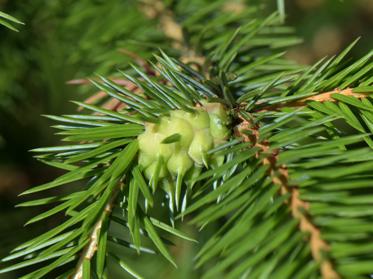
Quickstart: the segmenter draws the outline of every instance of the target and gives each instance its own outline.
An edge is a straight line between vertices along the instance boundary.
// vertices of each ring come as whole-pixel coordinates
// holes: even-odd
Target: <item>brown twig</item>
[[[112,211],[113,206],[119,192],[119,187],[115,188],[111,196],[111,197],[106,204],[104,211],[97,222],[95,224],[90,235],[90,240],[84,249],[80,257],[78,262],[74,274],[69,278],[74,279],[81,279],[83,275],[83,266],[84,260],[91,260],[96,253],[99,242],[99,238],[103,222],[110,215]]]
[[[323,102],[330,101],[335,102],[336,100],[331,96],[334,94],[338,94],[346,96],[351,96],[357,98],[363,98],[367,97],[367,94],[353,92],[353,89],[349,88],[343,90],[337,89],[312,96],[301,99],[293,102],[281,104],[277,104],[270,106],[266,106],[255,111],[256,112],[275,111],[285,107],[302,107],[306,106],[307,102],[312,101]]]
[[[205,57],[199,55],[191,48],[190,48],[185,44],[183,30],[180,24],[176,21],[172,12],[165,7],[162,1],[158,0],[148,0],[142,2],[144,3],[141,8],[144,14],[150,18],[157,18],[159,21],[161,29],[166,36],[172,40],[172,46],[176,49],[180,50],[182,54],[180,60],[184,63],[196,63],[199,65],[204,65],[206,61]]]
[[[262,154],[266,155],[263,160],[263,165],[270,165],[269,169],[269,173],[272,179],[273,183],[280,187],[280,192],[282,195],[290,193],[290,202],[288,202],[293,217],[299,220],[299,227],[301,231],[309,234],[309,239],[312,256],[320,265],[321,274],[323,279],[340,279],[340,277],[334,269],[332,262],[327,259],[323,258],[323,253],[329,251],[330,249],[329,245],[322,239],[320,231],[312,222],[307,214],[310,205],[299,197],[299,191],[297,187],[288,185],[288,171],[286,165],[277,165],[278,151],[271,152],[268,140],[259,142],[259,127],[250,123],[250,122],[245,119],[241,118],[242,121],[236,129],[236,135],[243,138],[243,141],[252,143],[253,146],[260,148],[256,155],[258,159]],[[249,130],[249,135],[244,132]]]
[[[168,38],[172,39],[172,43],[175,48],[179,49],[183,47],[183,32],[181,27],[174,19],[171,11],[167,10],[162,1],[156,0],[149,1],[144,1],[144,5],[141,5],[141,9],[147,17],[152,19],[156,18],[159,20],[160,26],[163,32]]]

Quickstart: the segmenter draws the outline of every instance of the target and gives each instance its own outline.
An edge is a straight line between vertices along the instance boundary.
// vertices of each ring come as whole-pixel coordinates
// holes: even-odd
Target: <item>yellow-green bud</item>
[[[227,127],[229,123],[229,118],[226,110],[222,104],[218,103],[204,103],[205,107],[210,117],[210,125],[211,135],[213,136],[215,143],[219,143],[225,140],[229,137],[229,131]]]
[[[155,177],[155,173],[157,165],[157,161],[153,161],[153,162],[150,166],[146,168],[145,173],[145,175],[150,181],[154,175]],[[164,178],[166,176],[167,172],[166,168],[164,164],[163,163],[160,167],[159,173],[158,176],[159,179]]]
[[[215,141],[216,142],[220,142],[227,139],[229,135],[229,131],[225,123],[222,122],[221,118],[220,118],[216,115],[212,114],[211,116],[210,114],[210,130],[211,134]]]
[[[162,144],[162,140],[166,137],[160,133],[156,132],[157,133],[152,133],[149,131],[145,131],[144,133],[138,136],[139,146],[140,151],[156,159],[160,156],[162,156],[165,162],[166,161],[167,161],[172,154],[173,152],[174,146],[171,144]]]
[[[150,164],[154,162],[154,158],[151,156],[143,152],[140,152],[139,157],[139,159],[138,160],[140,165],[145,168],[149,166]]]
[[[172,135],[176,133],[181,135],[180,144],[181,146],[185,147],[189,146],[189,145],[193,138],[193,130],[191,125],[185,120],[178,117],[172,117],[168,118],[162,119],[159,130],[164,136],[164,138]]]
[[[175,117],[180,118],[185,120],[192,126],[194,130],[209,128],[210,124],[210,120],[209,116],[207,112],[201,109],[197,109],[194,113],[186,112],[180,110],[176,110],[171,112],[171,117]]]
[[[213,115],[217,116],[221,121],[223,124],[227,125],[229,122],[229,118],[226,110],[223,104],[219,103],[206,103],[205,101],[204,106],[210,117]]]
[[[171,173],[175,175],[183,175],[193,166],[193,162],[185,150],[178,150],[180,151],[174,153],[170,158],[167,164],[167,167],[170,172]]]
[[[209,131],[209,129],[203,129],[205,130],[200,130],[195,132],[195,135],[191,144],[188,151],[189,156],[198,164],[201,165],[207,162],[205,161],[207,151],[211,149],[213,146],[213,139]]]

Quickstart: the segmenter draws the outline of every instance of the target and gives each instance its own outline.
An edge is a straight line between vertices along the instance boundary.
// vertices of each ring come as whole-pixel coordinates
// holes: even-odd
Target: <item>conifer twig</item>
[[[156,0],[147,0],[142,7],[142,9],[147,16],[151,18],[158,18],[160,23],[160,27],[165,35],[173,41],[173,47],[181,51],[181,55],[180,60],[184,63],[191,63],[189,62],[197,63],[201,65],[205,64],[206,60],[204,56],[198,55],[193,49],[189,47],[185,44],[183,31],[181,25],[176,21],[172,12],[166,8],[162,1]]]
[[[91,260],[96,253],[99,242],[99,238],[102,225],[105,219],[111,214],[114,204],[119,192],[119,186],[113,192],[110,198],[106,204],[103,212],[99,219],[95,224],[90,235],[90,240],[85,247],[80,257],[78,262],[74,274],[69,278],[74,279],[81,279],[83,276],[83,266],[84,260]]]
[[[323,279],[340,279],[340,277],[334,269],[332,262],[323,257],[323,252],[329,251],[330,247],[321,237],[320,229],[313,223],[307,215],[307,211],[310,205],[299,197],[299,191],[297,187],[288,185],[288,171],[285,165],[277,166],[278,151],[270,153],[269,141],[259,141],[260,136],[259,131],[259,127],[249,122],[245,119],[241,118],[242,121],[235,131],[238,136],[243,138],[243,141],[252,143],[253,146],[260,148],[257,154],[257,159],[262,153],[267,155],[263,160],[264,165],[270,165],[269,172],[273,182],[280,187],[280,192],[282,195],[290,193],[290,202],[287,202],[291,210],[292,216],[299,221],[299,227],[301,231],[309,234],[310,247],[313,258],[320,264],[320,270]],[[243,132],[245,131],[251,131],[250,136]]]
[[[316,95],[304,98],[293,102],[282,104],[278,104],[270,106],[265,106],[265,107],[255,111],[256,112],[260,112],[271,111],[280,109],[284,107],[302,107],[306,106],[306,103],[310,101],[324,102],[329,101],[333,102],[337,101],[333,98],[332,94],[338,94],[346,96],[351,96],[357,98],[366,98],[368,94],[353,92],[353,88],[348,88],[341,90],[337,88],[331,91],[320,93]]]

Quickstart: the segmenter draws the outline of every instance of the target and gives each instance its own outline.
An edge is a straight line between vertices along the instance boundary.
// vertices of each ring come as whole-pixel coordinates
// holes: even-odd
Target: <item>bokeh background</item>
[[[91,76],[97,73],[106,74],[127,63],[129,58],[121,52],[121,47],[131,48],[131,41],[151,38],[153,42],[160,41],[158,47],[162,47],[162,37],[155,23],[144,20],[136,7],[136,1],[124,0],[35,0],[31,1],[15,0],[0,0],[0,9],[16,17],[25,23],[17,33],[0,26],[0,259],[4,256],[16,245],[54,224],[55,219],[42,224],[24,228],[23,225],[29,218],[37,213],[37,209],[27,210],[14,207],[19,200],[17,195],[32,185],[40,184],[56,177],[59,172],[34,160],[29,150],[36,147],[53,145],[58,141],[50,122],[40,114],[65,114],[75,111],[74,107],[69,100],[82,100],[93,91],[87,86],[80,87],[67,84],[69,80]],[[303,43],[289,50],[286,56],[304,64],[313,63],[325,56],[330,56],[337,53],[358,37],[362,38],[352,52],[352,56],[356,58],[362,56],[373,47],[373,0],[293,0],[286,2],[287,24],[295,27],[298,35],[304,39]],[[194,247],[182,241],[173,251],[181,267],[176,271],[168,268],[166,262],[149,257],[148,265],[139,267],[143,274],[155,278],[199,278],[193,270],[192,256]],[[0,274],[0,279],[11,279],[20,277],[18,273]],[[131,263],[136,266],[136,256],[129,254]],[[149,28],[140,28],[150,24]],[[113,275],[117,268],[113,266]]]

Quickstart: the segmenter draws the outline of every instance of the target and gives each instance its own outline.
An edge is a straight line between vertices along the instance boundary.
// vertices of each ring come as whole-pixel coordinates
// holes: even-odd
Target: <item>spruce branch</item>
[[[339,279],[341,278],[334,268],[332,262],[322,255],[330,250],[330,245],[323,240],[319,229],[310,219],[307,214],[307,209],[310,207],[308,203],[300,199],[298,187],[293,185],[290,186],[288,182],[288,173],[286,164],[278,165],[278,160],[279,150],[271,150],[271,148],[268,141],[261,141],[258,126],[249,121],[244,118],[240,117],[242,122],[236,127],[236,135],[244,140],[242,142],[248,142],[254,147],[258,147],[256,158],[262,158],[261,154],[265,155],[261,164],[270,166],[268,172],[274,184],[279,186],[281,195],[290,194],[290,198],[286,202],[291,209],[292,216],[299,221],[299,229],[309,235],[309,243],[313,257],[320,264],[321,274],[323,279]],[[324,93],[313,99],[319,101],[323,100],[332,93]]]
[[[315,95],[297,100],[293,102],[289,102],[282,104],[278,104],[270,106],[266,106],[262,108],[253,110],[255,112],[259,112],[274,111],[282,109],[280,108],[295,107],[305,107],[307,104],[307,102],[314,101],[322,103],[325,102],[337,102],[339,99],[333,98],[334,94],[353,97],[359,99],[367,98],[369,95],[369,93],[364,93],[354,92],[354,88],[347,88],[342,90],[337,88],[333,90],[326,92],[314,93]],[[258,103],[259,107],[261,104],[259,101]]]
[[[152,19],[156,18],[159,20],[160,26],[163,32],[166,36],[172,40],[173,46],[177,49],[182,49],[184,41],[183,32],[181,26],[175,21],[171,11],[167,9],[162,1],[157,0],[155,1],[143,1],[141,8],[145,15]]]
[[[206,57],[202,55],[198,55],[193,47],[192,47],[186,42],[183,29],[179,22],[176,21],[175,16],[172,10],[166,7],[163,1],[159,0],[151,1],[145,0],[147,1],[143,1],[142,9],[147,16],[151,18],[157,18],[160,24],[160,28],[167,37],[172,40],[172,45],[175,49],[180,51],[180,60],[184,63],[194,63],[198,65],[204,65],[206,62]]]
[[[354,92],[355,91],[351,88],[340,90],[339,88],[329,92],[319,93],[314,96],[308,97],[302,100],[299,101],[304,104],[305,102],[310,101],[324,102],[329,101],[337,101],[333,98],[333,94],[337,94],[345,96],[350,96],[359,99],[368,97],[368,95],[366,94]]]
[[[161,1],[141,3],[151,22],[158,22],[166,38],[171,39],[172,51],[179,59],[172,58],[162,51],[148,61],[139,55],[125,49],[119,50],[139,64],[110,77],[91,78],[99,93],[83,102],[75,102],[80,108],[80,114],[47,117],[61,123],[55,127],[64,140],[75,144],[37,149],[39,160],[68,172],[52,182],[27,190],[24,194],[36,193],[77,181],[83,181],[83,189],[64,196],[52,197],[26,202],[24,206],[59,204],[29,221],[39,221],[63,211],[68,219],[57,227],[17,248],[8,260],[22,258],[22,262],[1,270],[7,272],[55,258],[53,262],[24,277],[41,279],[64,264],[73,262],[75,267],[65,266],[72,279],[89,278],[91,270],[98,278],[103,274],[108,254],[127,272],[139,278],[125,261],[106,249],[106,239],[139,252],[150,251],[141,246],[144,237],[172,264],[176,265],[167,247],[170,242],[162,233],[191,240],[176,228],[176,220],[193,213],[192,224],[204,229],[207,225],[215,223],[220,227],[209,238],[196,257],[198,268],[212,261],[202,278],[214,278],[221,274],[230,279],[246,276],[261,278],[275,275],[279,278],[313,278],[338,279],[345,276],[362,276],[370,271],[371,258],[363,244],[371,240],[371,196],[363,196],[365,189],[371,190],[372,151],[366,145],[373,147],[369,132],[373,132],[373,106],[367,93],[372,92],[369,60],[371,53],[354,63],[341,68],[340,63],[348,51],[310,67],[299,66],[284,59],[282,50],[298,42],[289,28],[280,25],[281,15],[275,13],[264,18],[258,17],[257,10],[243,5],[231,6],[230,1],[219,1],[208,5],[199,0],[179,11],[177,1],[166,7]],[[131,242],[120,239],[105,226],[109,220],[116,221]],[[168,217],[168,221],[155,219],[157,210]],[[101,259],[95,267],[90,268],[90,261],[96,256]],[[123,192],[119,183],[123,178],[128,186]],[[87,80],[76,80],[73,84],[86,84]],[[114,203],[121,210],[113,211]]]
[[[79,279],[83,278],[83,266],[85,261],[91,261],[95,254],[97,250],[99,243],[99,238],[102,226],[105,219],[109,217],[112,211],[115,202],[121,189],[123,189],[123,184],[119,183],[118,187],[117,187],[112,191],[111,196],[107,203],[105,205],[103,212],[93,227],[90,235],[89,240],[81,254],[77,264],[75,273],[68,278],[75,279]]]

